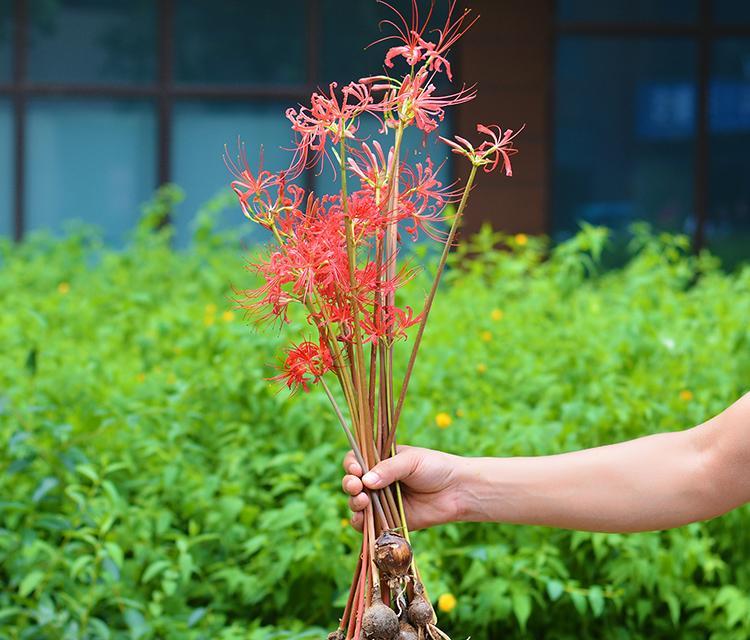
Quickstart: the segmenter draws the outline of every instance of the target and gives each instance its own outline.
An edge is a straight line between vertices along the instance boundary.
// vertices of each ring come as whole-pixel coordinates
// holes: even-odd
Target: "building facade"
[[[388,9],[369,0],[287,0],[283,3],[225,0],[0,0],[0,234],[17,237],[37,228],[61,229],[67,219],[81,219],[101,225],[108,240],[119,242],[138,218],[140,206],[161,183],[174,182],[185,188],[186,198],[173,213],[179,238],[186,239],[190,221],[202,203],[227,186],[227,174],[221,159],[224,144],[234,145],[239,135],[251,148],[264,145],[266,167],[282,168],[290,132],[283,110],[305,100],[316,87],[357,78],[381,68],[383,47],[362,48],[382,35],[376,27]],[[477,122],[526,127],[519,140],[513,179],[485,175],[467,212],[467,227],[475,230],[484,220],[507,232],[545,233],[564,239],[583,220],[622,229],[634,220],[647,220],[659,228],[683,232],[731,260],[750,258],[750,160],[744,145],[750,141],[750,1],[731,0],[465,0],[481,17],[454,53],[458,78],[478,85],[479,99],[456,109],[441,130],[469,135]],[[443,172],[461,176],[462,165],[448,161]],[[408,0],[395,3],[408,10]]]

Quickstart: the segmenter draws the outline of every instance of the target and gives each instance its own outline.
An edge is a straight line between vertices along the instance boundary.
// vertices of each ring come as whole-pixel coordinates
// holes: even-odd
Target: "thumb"
[[[416,468],[418,460],[413,451],[407,450],[399,453],[393,457],[381,461],[362,477],[362,481],[365,486],[371,489],[379,489],[405,478],[412,474]]]

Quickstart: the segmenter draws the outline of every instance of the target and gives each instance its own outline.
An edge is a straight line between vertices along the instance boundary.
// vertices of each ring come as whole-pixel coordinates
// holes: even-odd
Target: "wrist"
[[[487,467],[491,459],[479,458],[459,457],[456,466],[456,493],[454,521],[473,522],[486,521],[492,519],[486,508],[491,493],[490,484],[491,473]]]

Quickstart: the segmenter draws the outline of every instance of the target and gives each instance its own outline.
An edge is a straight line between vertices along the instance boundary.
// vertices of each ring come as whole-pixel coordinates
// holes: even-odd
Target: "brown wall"
[[[472,140],[476,139],[476,123],[495,124],[516,130],[525,122],[526,128],[515,140],[520,153],[513,157],[513,177],[507,178],[500,171],[480,175],[466,212],[465,232],[476,231],[484,220],[491,222],[494,228],[511,233],[523,232],[535,234],[548,232],[549,162],[551,138],[549,109],[552,72],[552,41],[553,13],[552,0],[465,0],[465,4],[480,15],[480,19],[464,37],[458,51],[459,79],[468,84],[477,83],[478,95],[476,100],[460,107],[454,112],[456,132]],[[456,156],[456,174],[463,179],[467,172],[467,165]]]

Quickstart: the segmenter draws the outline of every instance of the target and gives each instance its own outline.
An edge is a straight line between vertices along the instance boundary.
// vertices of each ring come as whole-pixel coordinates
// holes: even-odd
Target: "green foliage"
[[[18,245],[0,244],[0,528],[0,638],[201,638],[268,640],[318,638],[335,625],[355,562],[358,537],[347,525],[338,464],[347,446],[322,395],[315,392],[291,398],[266,381],[281,344],[306,328],[295,323],[277,333],[252,331],[233,309],[231,285],[251,286],[236,239],[215,233],[211,206],[197,220],[194,250],[179,253],[169,248],[170,229],[160,224],[180,194],[169,188],[146,211],[143,223],[123,252],[105,249],[91,230],[81,229],[61,240],[37,235]],[[717,412],[741,394],[750,375],[750,268],[727,276],[710,256],[689,256],[685,239],[637,230],[632,259],[622,270],[604,271],[597,266],[607,233],[590,228],[550,252],[540,238],[524,244],[486,230],[456,253],[433,312],[405,410],[402,439],[467,455],[532,455],[564,451],[692,425]],[[738,639],[750,636],[750,514],[743,508],[720,519],[667,532],[624,536],[493,525],[451,525],[415,534],[415,545],[431,597],[453,593],[458,605],[441,622],[457,638],[689,638]],[[413,280],[407,293],[417,300],[428,287],[427,275]],[[439,430],[434,415],[449,412],[453,424]]]

